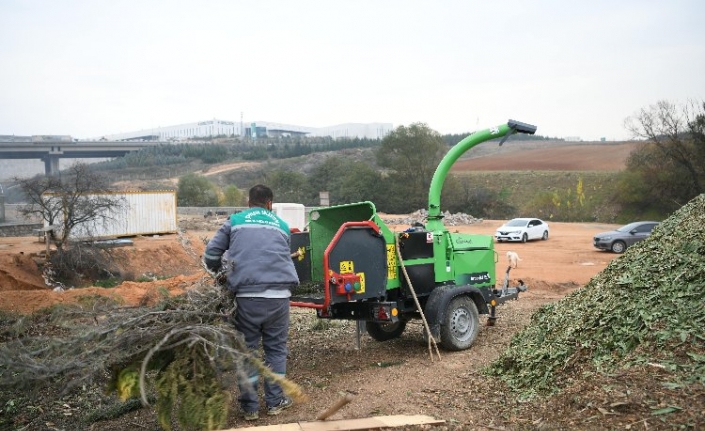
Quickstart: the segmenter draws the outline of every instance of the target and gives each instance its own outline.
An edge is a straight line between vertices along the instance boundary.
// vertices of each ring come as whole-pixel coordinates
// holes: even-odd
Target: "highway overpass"
[[[143,148],[168,143],[157,141],[140,142],[130,141],[76,141],[67,136],[54,139],[49,139],[37,137],[26,137],[0,136],[0,159],[39,159],[44,161],[46,175],[54,175],[59,173],[59,160],[63,158],[104,158],[121,157],[132,151],[137,151]]]

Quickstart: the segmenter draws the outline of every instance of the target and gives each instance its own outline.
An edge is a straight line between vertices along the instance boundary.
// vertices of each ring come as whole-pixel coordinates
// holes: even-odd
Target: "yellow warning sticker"
[[[341,261],[340,264],[340,274],[353,274],[354,272],[354,262],[352,261]]]
[[[397,263],[396,248],[394,244],[386,244],[387,256],[387,266],[388,270],[387,279],[397,279]]]
[[[356,274],[359,277],[360,281],[360,288],[356,293],[360,294],[365,293],[365,273],[363,272]]]

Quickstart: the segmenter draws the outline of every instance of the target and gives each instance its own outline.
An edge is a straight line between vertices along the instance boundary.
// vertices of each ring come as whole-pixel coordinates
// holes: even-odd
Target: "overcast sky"
[[[504,123],[510,118],[538,125],[538,135],[616,140],[630,137],[622,122],[636,111],[664,99],[677,103],[705,99],[705,0],[537,0],[495,1],[335,0],[180,1],[172,0],[0,0],[0,134],[66,134],[81,138],[214,119],[251,122],[257,120],[316,127],[352,122],[384,122],[399,126],[421,121],[441,133],[463,133]]]

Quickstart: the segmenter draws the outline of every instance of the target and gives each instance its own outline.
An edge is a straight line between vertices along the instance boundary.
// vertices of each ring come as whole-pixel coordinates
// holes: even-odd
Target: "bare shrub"
[[[109,249],[105,249],[97,248],[89,244],[81,243],[75,243],[70,247],[65,249],[59,253],[50,254],[49,261],[54,272],[54,280],[65,285],[80,286],[93,282],[95,280],[103,280],[113,278],[119,271],[114,258]]]

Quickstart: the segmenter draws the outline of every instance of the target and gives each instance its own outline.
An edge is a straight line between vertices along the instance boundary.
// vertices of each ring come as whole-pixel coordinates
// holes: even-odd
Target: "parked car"
[[[659,223],[651,221],[642,221],[628,224],[621,227],[613,231],[605,232],[595,235],[593,239],[593,246],[601,250],[609,250],[615,253],[622,253],[630,246],[645,239],[650,235],[652,231]]]
[[[547,240],[549,236],[549,227],[547,223],[542,220],[535,218],[516,218],[507,222],[497,229],[495,234],[495,238],[498,242],[507,241],[518,241],[525,242],[529,240],[538,239]]]

